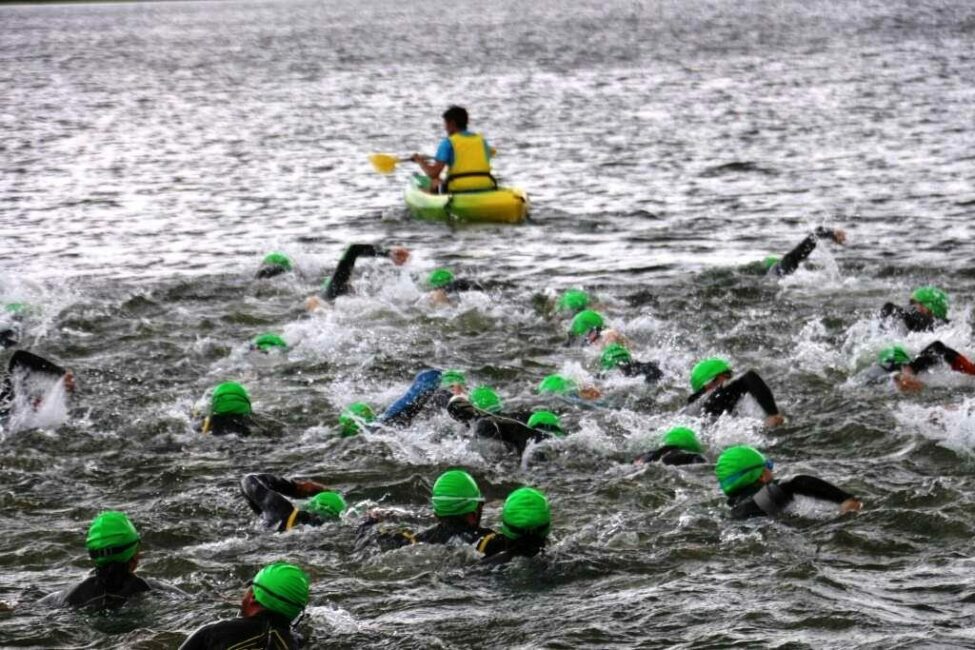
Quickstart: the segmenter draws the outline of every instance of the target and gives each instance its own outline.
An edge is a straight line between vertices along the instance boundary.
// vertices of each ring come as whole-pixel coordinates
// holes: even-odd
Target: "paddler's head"
[[[452,105],[443,113],[444,127],[448,135],[452,135],[456,133],[466,131],[468,126],[468,113],[466,109],[456,105]]]

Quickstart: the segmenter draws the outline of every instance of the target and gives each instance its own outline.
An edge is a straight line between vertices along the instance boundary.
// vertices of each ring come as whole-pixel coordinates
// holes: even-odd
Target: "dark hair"
[[[468,113],[466,109],[456,105],[452,105],[442,114],[443,120],[452,122],[461,130],[466,130],[468,125]]]

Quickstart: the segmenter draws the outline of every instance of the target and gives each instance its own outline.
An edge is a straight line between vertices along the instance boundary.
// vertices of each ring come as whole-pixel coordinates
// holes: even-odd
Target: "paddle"
[[[394,172],[398,164],[411,161],[411,157],[397,157],[396,155],[385,153],[374,153],[369,156],[369,161],[377,172],[383,174],[389,174]],[[490,151],[492,159],[497,155],[497,151],[492,147]]]

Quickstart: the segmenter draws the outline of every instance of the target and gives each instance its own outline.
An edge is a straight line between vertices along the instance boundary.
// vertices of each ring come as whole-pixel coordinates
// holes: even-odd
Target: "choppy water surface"
[[[912,286],[934,281],[952,293],[952,324],[937,336],[960,351],[975,352],[970,316],[973,291],[975,9],[965,2],[558,2],[449,4],[303,2],[121,4],[0,7],[0,302],[29,302],[28,344],[75,369],[81,391],[73,407],[6,428],[0,440],[0,602],[0,646],[170,648],[203,622],[233,615],[245,580],[270,559],[296,559],[314,575],[314,604],[305,623],[313,647],[975,647],[973,570],[975,403],[968,378],[942,375],[917,397],[862,386],[854,379],[883,344],[901,338],[915,351],[936,336],[887,332],[874,317],[883,300],[903,301]],[[539,300],[575,284],[595,289],[611,322],[629,336],[640,358],[659,360],[668,374],[659,389],[617,378],[606,386],[613,409],[561,412],[575,435],[552,446],[547,464],[519,461],[471,443],[445,417],[418,421],[410,430],[337,440],[331,430],[339,408],[353,398],[388,404],[425,365],[464,367],[477,380],[495,384],[511,405],[536,405],[531,387],[556,368],[584,379],[596,370],[595,353],[561,346],[564,324],[551,320]],[[524,482],[545,488],[555,509],[554,545],[544,559],[483,571],[464,549],[414,548],[382,555],[352,552],[355,518],[325,529],[270,536],[257,529],[235,486],[243,472],[266,471],[313,477],[343,489],[360,510],[375,501],[423,513],[432,478],[451,464],[470,467],[491,500],[485,520],[492,525],[507,491]],[[766,376],[790,421],[771,433],[752,418],[726,419],[701,431],[711,448],[744,441],[767,449],[783,475],[816,473],[862,496],[867,507],[859,517],[836,519],[826,510],[804,507],[785,521],[731,522],[709,469],[632,468],[628,461],[675,420],[693,360],[717,352]],[[518,228],[451,228],[407,221],[399,200],[403,176],[379,177],[365,163],[369,151],[431,151],[439,136],[439,114],[449,102],[465,103],[499,151],[499,174],[527,188],[536,203],[533,223]],[[129,511],[146,539],[143,573],[181,586],[188,599],[151,601],[111,618],[39,610],[35,600],[80,578],[87,568],[82,535],[92,515],[107,506]],[[247,383],[259,411],[287,423],[280,440],[205,439],[190,432],[189,412],[208,387],[230,377]],[[357,294],[312,317],[300,305],[352,240],[406,244],[415,256],[404,270],[367,260],[356,273]],[[816,266],[780,283],[738,273],[738,264],[787,249],[822,222],[847,228],[850,245],[817,249]],[[443,309],[427,304],[416,280],[441,263],[496,286]],[[274,248],[294,256],[299,277],[258,283],[250,279],[262,254]],[[293,348],[285,355],[258,360],[246,352],[247,339],[264,330],[280,330]]]

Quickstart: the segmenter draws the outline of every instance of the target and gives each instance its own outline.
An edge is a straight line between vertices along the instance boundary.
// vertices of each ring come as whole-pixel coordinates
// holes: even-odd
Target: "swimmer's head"
[[[914,290],[911,295],[910,300],[916,307],[920,307],[929,312],[938,319],[945,320],[949,309],[949,299],[946,293],[937,287],[925,286]]]
[[[569,332],[572,337],[586,337],[591,342],[595,340],[599,335],[605,324],[602,315],[595,311],[586,309],[580,312],[575,316],[571,322]]]
[[[704,450],[694,431],[686,427],[674,427],[665,433],[661,440],[662,446],[669,446],[678,448],[693,453],[702,453]]]
[[[446,389],[451,390],[457,388],[463,390],[467,384],[465,374],[458,370],[451,369],[443,372],[441,376],[440,387]]]
[[[898,370],[904,365],[908,364],[911,360],[910,356],[905,348],[898,344],[884,348],[879,352],[877,360],[879,365],[885,369],[892,372]]]
[[[559,437],[565,436],[559,417],[553,412],[545,410],[539,410],[532,413],[527,422],[527,426],[534,429],[547,432]]]
[[[771,471],[774,465],[762,453],[750,446],[740,445],[730,447],[724,450],[719,457],[715,466],[715,474],[721,488],[726,495],[730,495],[757,482],[768,482],[772,478]]]
[[[105,511],[96,516],[90,525],[86,540],[86,547],[92,560],[97,568],[114,563],[128,563],[138,552],[141,540],[138,531],[124,513],[116,511]]]
[[[434,289],[439,289],[444,287],[454,281],[454,274],[449,269],[443,268],[438,268],[431,272],[427,279],[427,287]]]
[[[530,536],[538,538],[547,538],[550,529],[551,519],[550,506],[545,495],[538,490],[530,487],[523,487],[515,490],[507,497],[502,510],[500,532],[506,537],[513,540],[526,536]]]
[[[584,291],[577,289],[569,289],[562,294],[557,303],[557,309],[560,311],[575,314],[587,308],[590,301],[589,295]]]
[[[470,393],[470,401],[472,405],[478,409],[492,413],[499,413],[502,409],[502,402],[497,392],[491,387],[482,385],[474,388]]]
[[[632,358],[628,349],[623,345],[619,343],[612,343],[603,349],[600,359],[600,363],[605,370],[610,370],[621,365],[625,365],[631,362]]]
[[[282,615],[290,621],[298,617],[306,607],[309,600],[309,578],[303,570],[295,565],[284,563],[273,563],[260,570],[253,579],[251,588],[254,600],[264,608],[272,612]]]
[[[268,352],[274,349],[279,349],[286,350],[288,346],[284,340],[278,334],[268,332],[257,336],[251,344],[251,348],[257,350],[264,352]]]
[[[541,394],[568,395],[573,394],[578,392],[578,386],[575,381],[557,374],[545,376],[536,389]]]
[[[308,501],[305,505],[305,510],[324,519],[337,519],[346,511],[347,505],[342,495],[337,492],[331,491],[326,491],[317,494]]]
[[[347,406],[342,412],[339,417],[340,432],[342,437],[349,437],[357,435],[361,430],[362,426],[375,421],[375,414],[369,405],[363,402],[356,402]]]
[[[434,514],[438,517],[449,517],[460,516],[477,512],[484,502],[481,492],[476,482],[470,474],[464,471],[455,469],[447,471],[440,475],[433,486],[431,501]]]
[[[690,379],[692,389],[695,393],[700,391],[716,379],[724,375],[730,377],[732,373],[730,364],[725,360],[721,358],[714,357],[699,361],[692,369]]]
[[[292,261],[285,254],[278,252],[271,252],[265,256],[259,269],[257,275],[258,278],[269,278],[283,273],[290,272],[293,268]]]
[[[241,384],[234,382],[225,382],[214,388],[211,398],[211,415],[250,415],[252,411],[251,401],[246,390]]]

